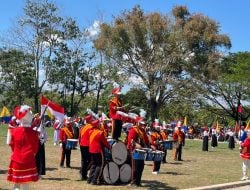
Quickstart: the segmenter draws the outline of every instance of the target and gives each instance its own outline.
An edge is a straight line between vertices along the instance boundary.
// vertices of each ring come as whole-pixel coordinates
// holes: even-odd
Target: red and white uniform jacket
[[[131,128],[130,129],[128,135],[127,145],[127,149],[129,149],[132,153],[135,148],[135,143],[137,143],[141,145],[143,147],[147,146],[149,144],[149,140],[147,135],[145,131],[145,130],[140,127],[136,126],[135,126]]]
[[[120,107],[122,107],[122,103],[120,99],[118,97],[114,97],[110,100],[109,105],[109,117],[116,120],[121,120],[121,116],[115,112],[119,111],[118,110],[117,108]],[[121,109],[120,111],[122,111]]]
[[[85,126],[81,127],[79,134],[79,142],[80,146],[89,146],[90,131],[90,129],[91,131],[93,126],[90,124],[86,124]]]
[[[89,135],[90,133],[89,144],[89,152],[92,153],[102,153],[104,149],[105,146],[107,148],[110,149],[110,146],[108,142],[107,141],[107,140],[104,135],[104,132],[99,129],[95,128],[91,130],[90,129]]]
[[[66,127],[61,128],[59,135],[59,138],[60,142],[65,143],[67,142],[67,139],[72,139],[73,137],[73,131],[72,126],[66,126],[68,127],[64,126]]]
[[[241,144],[242,150],[240,156],[244,159],[250,159],[250,138],[246,138],[244,142]]]

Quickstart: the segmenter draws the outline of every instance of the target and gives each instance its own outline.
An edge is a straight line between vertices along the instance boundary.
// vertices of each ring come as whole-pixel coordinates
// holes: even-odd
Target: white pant
[[[60,130],[54,130],[54,132],[53,141],[56,143],[60,142],[59,141],[59,136]]]
[[[29,190],[29,184],[14,184],[14,186],[13,190]]]
[[[243,176],[247,177],[247,173],[249,161],[249,159],[243,159],[243,163],[242,168],[243,172]]]

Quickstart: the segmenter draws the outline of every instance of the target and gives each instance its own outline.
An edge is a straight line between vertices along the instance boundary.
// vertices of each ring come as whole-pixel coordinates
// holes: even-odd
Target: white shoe
[[[57,143],[55,141],[54,146],[57,146]]]
[[[151,173],[157,175],[158,173],[159,172],[155,171]]]
[[[244,180],[248,180],[248,177],[246,176],[244,176],[240,179],[243,181]]]

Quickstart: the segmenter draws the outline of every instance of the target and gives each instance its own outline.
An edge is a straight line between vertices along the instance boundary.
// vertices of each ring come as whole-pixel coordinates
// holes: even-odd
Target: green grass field
[[[242,175],[241,168],[242,162],[239,156],[238,144],[234,150],[227,149],[228,143],[219,143],[219,147],[213,149],[209,146],[209,152],[205,152],[201,151],[202,141],[198,140],[187,140],[183,152],[183,162],[173,161],[173,150],[168,151],[168,163],[161,165],[160,175],[152,175],[152,162],[147,162],[142,177],[142,185],[144,186],[138,189],[179,189],[203,186],[238,181]],[[89,185],[84,181],[79,181],[78,171],[80,164],[80,150],[73,150],[71,162],[72,169],[63,168],[59,168],[59,159],[60,151],[59,147],[53,146],[52,138],[53,136],[53,129],[48,129],[49,138],[46,144],[46,156],[47,174],[39,182],[31,184],[31,189],[48,190],[52,189],[55,190],[80,189],[132,189],[129,185],[101,186],[93,186]],[[6,172],[8,168],[10,155],[11,153],[10,148],[5,144],[6,140],[6,126],[0,126],[0,189],[11,189],[12,184],[6,181]]]

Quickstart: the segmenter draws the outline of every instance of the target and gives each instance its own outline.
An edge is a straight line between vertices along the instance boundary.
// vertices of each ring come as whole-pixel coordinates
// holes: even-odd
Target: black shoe
[[[184,161],[182,159],[178,159],[178,161]]]
[[[88,177],[81,177],[82,182],[83,181],[87,181],[88,179]]]
[[[64,168],[64,166],[62,165],[60,165],[60,168]]]
[[[71,168],[71,166],[67,165],[66,168]]]
[[[98,185],[97,182],[92,182],[89,184],[94,185]]]

